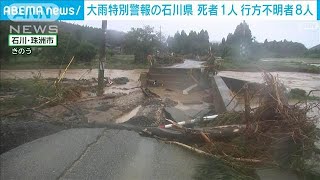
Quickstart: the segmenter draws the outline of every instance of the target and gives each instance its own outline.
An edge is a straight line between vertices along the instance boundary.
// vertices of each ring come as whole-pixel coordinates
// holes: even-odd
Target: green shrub
[[[293,88],[295,89],[291,89],[290,93],[290,97],[295,98],[302,98],[306,97],[306,91],[298,88]]]
[[[111,49],[107,49],[107,56],[112,57],[115,55],[114,51]]]
[[[97,52],[95,48],[92,44],[85,42],[81,42],[75,53],[75,57],[78,62],[83,62],[88,63],[92,61],[95,57],[97,53]]]

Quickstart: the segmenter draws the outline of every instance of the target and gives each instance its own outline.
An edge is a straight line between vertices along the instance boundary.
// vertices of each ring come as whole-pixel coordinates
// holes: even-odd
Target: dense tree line
[[[301,57],[305,54],[306,54],[308,49],[302,44],[300,43],[284,40],[282,41],[272,41],[268,42],[267,39],[266,39],[263,44],[263,48],[265,48],[269,55],[267,56],[276,57]]]
[[[182,33],[178,32],[172,37],[168,36],[167,43],[168,47],[172,52],[180,54],[204,55],[208,53],[209,47],[210,46],[208,33],[206,30],[202,30],[198,33],[194,31],[190,31],[188,35],[186,33],[183,29],[181,32]]]
[[[281,41],[270,41],[269,43],[267,39],[262,43],[257,42],[250,29],[248,24],[245,22],[243,22],[238,25],[233,33],[229,33],[227,37],[222,39],[220,43],[215,43],[211,44],[216,54],[223,57],[229,57],[232,59],[239,59],[243,58],[248,59],[273,58],[296,57],[308,57],[308,50],[303,44],[295,42],[285,40]]]
[[[307,57],[312,58],[320,58],[320,44],[318,45],[317,45],[309,49],[306,54],[307,54]]]
[[[303,44],[295,42],[285,40],[279,41],[271,41],[265,40],[263,43],[257,42],[255,37],[253,36],[248,24],[244,21],[239,24],[235,29],[233,33],[229,33],[227,37],[222,39],[221,42],[209,43],[209,36],[207,31],[202,30],[198,33],[194,31],[190,31],[188,35],[185,31],[178,32],[172,37],[169,36],[167,40],[167,48],[172,52],[180,54],[206,55],[208,51],[208,47],[211,46],[211,49],[216,56],[226,57],[230,59],[252,59],[269,58],[302,57],[319,57],[320,55],[319,48],[315,50],[315,48],[308,50]]]

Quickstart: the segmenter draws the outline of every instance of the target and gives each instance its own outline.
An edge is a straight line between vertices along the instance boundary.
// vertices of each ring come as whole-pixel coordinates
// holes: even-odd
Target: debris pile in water
[[[163,127],[174,127],[172,128],[156,128],[152,127],[146,128],[141,132],[141,135],[155,137],[169,143],[173,143],[201,154],[222,159],[234,165],[241,165],[245,164],[249,166],[276,165],[278,166],[289,167],[296,170],[303,170],[306,166],[306,160],[312,155],[314,148],[314,142],[317,140],[316,133],[315,119],[308,117],[307,114],[311,107],[307,104],[301,107],[301,104],[289,105],[287,95],[284,86],[277,77],[265,72],[263,76],[265,84],[258,92],[259,106],[254,109],[250,108],[250,96],[245,91],[245,111],[239,112],[227,112],[210,121],[204,121],[204,117],[200,117],[199,121],[196,119],[189,122],[197,122],[195,127],[191,128],[187,128],[184,124],[168,120],[172,125]]]

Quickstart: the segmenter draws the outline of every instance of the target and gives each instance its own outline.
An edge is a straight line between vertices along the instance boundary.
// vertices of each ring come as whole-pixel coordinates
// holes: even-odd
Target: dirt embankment
[[[126,95],[120,94],[108,94],[102,97],[96,97],[84,99],[81,99],[75,102],[64,103],[54,106],[35,111],[27,110],[6,115],[1,117],[1,153],[11,149],[19,145],[33,140],[68,128],[79,127],[84,127],[91,126],[95,124],[102,124],[115,123],[115,120],[136,107],[143,103],[145,99],[144,95],[140,89]]]
[[[143,103],[145,99],[144,95],[139,87],[139,79],[140,70],[125,71],[119,70],[111,70],[106,72],[106,76],[114,82],[106,87],[104,96],[98,98],[95,93],[97,84],[96,78],[97,70],[69,70],[65,78],[60,83],[60,88],[54,88],[53,85],[59,71],[58,70],[26,71],[21,70],[17,71],[5,71],[1,70],[0,97],[1,140],[0,143],[1,153],[5,152],[20,145],[38,138],[52,134],[65,129],[76,127],[90,127],[101,124],[113,123],[124,115]]]

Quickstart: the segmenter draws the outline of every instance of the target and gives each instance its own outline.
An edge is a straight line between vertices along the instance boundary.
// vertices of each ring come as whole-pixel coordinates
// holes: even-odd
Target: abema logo
[[[16,21],[54,21],[59,19],[60,15],[65,16],[71,15],[71,16],[75,14],[75,10],[74,7],[60,7],[55,4],[51,3],[15,3],[8,6],[4,6],[3,9],[3,15],[7,17],[8,17],[9,20]]]

